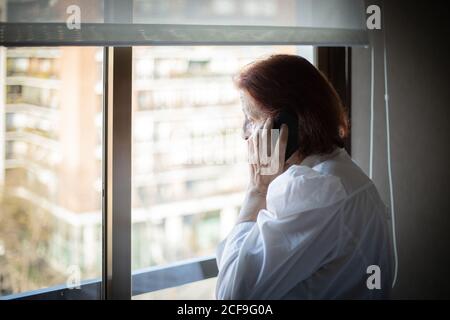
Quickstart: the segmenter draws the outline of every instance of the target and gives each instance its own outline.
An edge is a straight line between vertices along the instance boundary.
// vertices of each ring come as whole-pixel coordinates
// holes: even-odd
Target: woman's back
[[[267,196],[267,208],[260,211],[256,223],[245,223],[233,230],[227,240],[222,243],[218,250],[219,275],[216,294],[220,298],[269,299],[302,299],[387,298],[392,280],[392,258],[387,211],[373,183],[351,159],[343,148],[338,148],[328,156],[309,156],[299,165],[293,165],[270,184]],[[378,266],[380,270],[380,289],[369,289],[366,282],[373,272],[370,266]]]
[[[346,198],[340,206],[333,222],[335,225],[329,228],[338,233],[338,243],[329,262],[320,267],[311,277],[299,283],[282,298],[288,299],[301,297],[315,299],[340,299],[355,298],[359,299],[388,298],[392,281],[392,270],[393,263],[387,211],[373,183],[352,160],[343,149],[338,149],[325,159],[318,157],[306,158],[302,165],[310,166],[314,170],[326,175],[331,175],[339,178],[347,194]],[[367,280],[374,270],[368,266],[376,266],[380,268],[380,289],[368,289]]]

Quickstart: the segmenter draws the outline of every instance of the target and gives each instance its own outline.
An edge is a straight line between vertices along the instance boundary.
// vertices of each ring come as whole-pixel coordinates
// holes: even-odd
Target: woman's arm
[[[258,214],[261,209],[266,209],[266,199],[268,186],[273,180],[287,169],[290,165],[301,163],[301,158],[296,151],[285,163],[285,152],[287,144],[288,132],[288,127],[283,123],[279,137],[272,154],[266,157],[262,157],[260,153],[260,142],[266,143],[270,145],[270,138],[269,132],[274,124],[269,117],[264,123],[263,127],[264,131],[257,130],[254,135],[247,140],[248,143],[249,157],[252,161],[250,164],[250,182],[238,218],[237,223],[252,221],[256,221]],[[266,148],[270,150],[270,146]]]
[[[238,218],[237,223],[253,221],[256,221],[259,211],[266,208],[266,192],[262,192],[256,189],[249,188],[246,193]]]
[[[266,157],[260,157],[259,152],[259,141],[268,141],[267,132],[272,128],[272,122],[269,118],[264,124],[264,131],[257,130],[254,135],[247,139],[250,163],[249,167],[250,171],[250,179],[248,188],[235,226],[226,239],[219,244],[217,251],[217,262],[220,270],[220,274],[217,289],[217,296],[222,298],[234,296],[230,290],[237,289],[234,285],[222,287],[221,283],[224,278],[228,278],[225,282],[230,282],[228,277],[234,275],[236,263],[239,256],[239,251],[245,240],[254,227],[257,220],[258,214],[266,208],[266,197],[269,184],[289,166],[289,160],[294,163],[300,158],[293,156],[285,163],[284,158],[288,135],[287,126],[283,125],[273,153],[270,158]],[[266,164],[262,163],[265,159]]]
[[[337,248],[340,231],[338,208],[342,205],[341,201],[347,196],[345,190],[339,179],[333,176],[323,176],[309,168],[300,176],[284,176],[272,184],[267,197],[267,209],[259,210],[256,222],[245,222],[237,224],[232,230],[225,241],[220,245],[217,254],[217,261],[219,271],[216,288],[216,298],[221,299],[280,299],[294,286],[309,277],[330,259]]]

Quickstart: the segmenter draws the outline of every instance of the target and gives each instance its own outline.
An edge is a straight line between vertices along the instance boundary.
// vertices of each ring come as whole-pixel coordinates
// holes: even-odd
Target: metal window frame
[[[132,90],[132,47],[106,47],[105,52],[104,133],[106,133],[103,143],[104,151],[104,162],[103,216],[103,282],[102,299],[129,299],[131,295],[131,172],[132,116],[131,100]]]
[[[131,266],[131,212],[132,110],[131,106],[132,82],[132,45],[283,45],[346,46],[343,61],[341,48],[318,47],[318,67],[329,77],[346,105],[350,108],[350,46],[364,46],[368,44],[367,33],[361,30],[331,29],[291,27],[178,25],[132,25],[132,0],[111,0],[105,3],[105,24],[83,24],[82,31],[72,31],[63,38],[71,41],[61,41],[60,35],[68,32],[64,24],[16,24],[0,23],[0,46],[60,46],[64,45],[83,46],[104,46],[104,89],[103,124],[103,201],[102,211],[103,223],[102,278],[81,282],[81,289],[71,289],[64,285],[0,297],[0,300],[11,299],[30,299],[34,300],[51,299],[129,299],[135,295],[181,285],[217,276],[218,272],[215,257],[208,257],[184,261],[171,265],[154,267],[132,273]],[[40,38],[26,37],[31,31],[43,34],[45,41]],[[106,37],[104,41],[95,40],[99,29]],[[119,12],[124,24],[112,24],[108,21],[116,21]],[[118,31],[119,39],[114,40],[111,35]],[[58,39],[52,39],[52,34],[58,34]],[[341,65],[336,69],[331,68],[336,64]]]
[[[132,296],[152,292],[163,289],[180,286],[185,284],[216,277],[218,272],[215,256],[188,260],[164,266],[151,267],[133,272],[132,279]],[[101,279],[94,279],[81,282],[81,289],[71,289],[64,285],[59,285],[47,288],[0,297],[0,300],[82,300],[95,299],[99,297],[104,287]]]
[[[339,46],[365,46],[369,44],[367,31],[358,29],[321,28],[309,27],[254,26],[238,25],[193,25],[171,24],[154,24],[106,23],[83,23],[80,29],[69,30],[65,23],[0,23],[0,45],[7,46],[128,46],[171,45],[288,45]]]
[[[132,229],[131,218],[132,214],[131,209],[132,139],[132,47],[104,47],[104,54],[103,135],[103,184],[102,227],[103,231],[102,288],[101,297],[108,300],[131,299],[132,286],[131,281],[131,235]],[[106,22],[118,19],[125,23],[132,22],[132,16],[133,0],[112,0],[105,3],[105,18]]]
[[[344,106],[347,112],[349,120],[349,124],[351,124],[351,55],[352,49],[348,46],[343,47],[318,47],[316,56],[318,69],[322,71],[333,85],[341,99]],[[344,142],[346,151],[351,155],[351,130]]]

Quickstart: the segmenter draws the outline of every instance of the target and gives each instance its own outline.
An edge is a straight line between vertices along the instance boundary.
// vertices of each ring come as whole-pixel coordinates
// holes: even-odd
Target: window
[[[321,66],[321,61],[332,81],[337,80],[339,94],[349,88],[348,55],[337,55],[333,49],[323,57],[313,55],[313,46],[368,45],[362,1],[321,1],[297,0],[286,3],[277,0],[247,1],[224,0],[204,1],[181,0],[177,1],[30,0],[0,2],[0,35],[0,183],[1,187],[0,226],[0,294],[4,297],[75,298],[191,298],[195,288],[197,298],[212,298],[217,268],[214,256],[215,247],[232,226],[241,202],[246,181],[245,148],[240,138],[241,110],[230,78],[242,65],[262,55],[277,52],[298,53]],[[66,27],[68,5],[80,6],[83,31]],[[82,281],[82,290],[67,290],[78,270]],[[39,288],[48,288],[39,292],[29,292]]]
[[[101,278],[102,252],[101,226],[102,222],[101,207],[101,188],[96,184],[101,178],[101,158],[96,158],[95,150],[101,147],[102,141],[96,138],[102,133],[102,124],[95,121],[96,117],[102,117],[101,91],[97,90],[99,83],[101,89],[102,48],[59,47],[55,48],[0,48],[1,65],[6,66],[2,73],[1,83],[0,120],[6,124],[0,135],[0,150],[5,150],[0,159],[0,295],[5,296],[69,283],[75,286],[80,281]]]

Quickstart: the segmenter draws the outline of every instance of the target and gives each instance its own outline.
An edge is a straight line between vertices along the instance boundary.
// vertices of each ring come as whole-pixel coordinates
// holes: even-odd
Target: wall
[[[450,57],[447,43],[449,39],[449,27],[444,25],[450,16],[444,2],[434,1],[432,5],[428,2],[385,1],[382,11],[386,36],[391,133],[391,148],[399,259],[399,271],[397,284],[393,292],[393,298],[450,298],[450,277],[446,274],[450,268],[449,248],[450,242],[450,177],[449,162],[450,112],[449,61]],[[354,48],[352,52],[352,156],[368,174],[369,162],[370,68],[370,48]],[[386,133],[384,106],[383,43],[382,31],[370,31],[371,42],[375,49],[375,93],[374,180],[386,204],[389,204],[389,186],[387,176],[386,145]],[[370,0],[366,5],[378,3]]]

